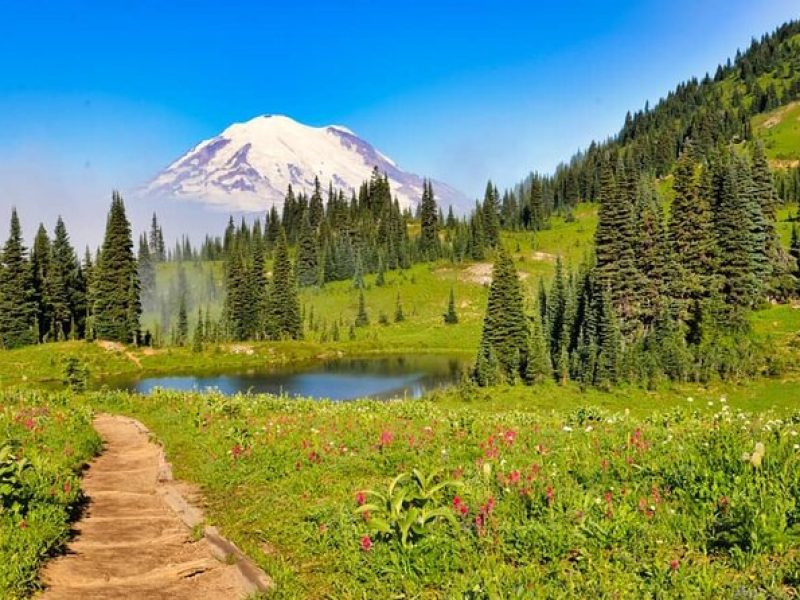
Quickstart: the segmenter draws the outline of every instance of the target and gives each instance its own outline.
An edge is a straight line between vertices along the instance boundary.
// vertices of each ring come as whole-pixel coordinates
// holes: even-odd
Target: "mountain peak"
[[[387,175],[393,193],[403,207],[414,207],[422,196],[422,177],[399,169],[396,163],[343,125],[315,127],[303,124],[286,115],[264,114],[245,121],[232,124],[215,137],[203,141],[159,173],[146,187],[146,194],[153,197],[191,200],[229,210],[260,211],[269,206],[282,204],[288,185],[292,185],[295,191],[309,194],[313,191],[315,177],[326,187],[330,184],[348,193],[356,191],[370,176],[375,167]],[[433,182],[438,201],[443,206],[466,209],[470,203],[463,194],[442,182]]]

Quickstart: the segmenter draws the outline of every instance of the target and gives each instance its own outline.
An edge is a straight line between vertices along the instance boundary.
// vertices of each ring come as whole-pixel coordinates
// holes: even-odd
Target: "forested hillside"
[[[693,78],[678,85],[654,106],[645,105],[642,109],[626,115],[621,130],[606,141],[597,141],[558,168],[552,178],[531,173],[514,191],[518,198],[528,197],[531,188],[545,179],[552,191],[547,203],[553,208],[566,210],[582,200],[595,201],[600,197],[600,167],[604,153],[622,156],[626,162],[637,170],[661,177],[670,174],[687,141],[691,139],[697,153],[706,155],[722,144],[737,144],[764,137],[767,154],[773,161],[786,156],[785,146],[800,147],[800,132],[784,135],[779,144],[768,135],[770,127],[765,127],[766,118],[761,115],[800,99],[800,21],[792,21],[753,41],[745,51],[741,51],[701,79]],[[798,189],[796,182],[783,198],[797,200]],[[773,124],[782,122],[780,116]]]

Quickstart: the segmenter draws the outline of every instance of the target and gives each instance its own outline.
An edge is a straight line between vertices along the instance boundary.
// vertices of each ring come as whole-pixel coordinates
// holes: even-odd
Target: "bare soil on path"
[[[161,449],[149,440],[147,433],[135,421],[123,417],[100,415],[93,424],[104,440],[105,451],[92,462],[83,480],[83,489],[88,498],[88,505],[82,517],[75,525],[75,536],[64,555],[50,562],[44,569],[43,578],[46,588],[40,598],[48,600],[75,599],[85,600],[114,599],[237,599],[246,597],[249,590],[237,566],[218,561],[212,553],[213,549],[207,538],[193,539],[192,532],[168,503],[169,497],[163,490],[163,465]]]

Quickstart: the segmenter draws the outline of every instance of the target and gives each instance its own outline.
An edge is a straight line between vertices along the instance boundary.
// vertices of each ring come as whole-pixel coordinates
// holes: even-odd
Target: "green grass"
[[[69,523],[80,501],[79,479],[80,471],[85,462],[100,450],[100,440],[91,426],[91,413],[79,405],[73,405],[68,394],[46,395],[36,392],[0,392],[0,597],[7,599],[25,597],[37,587],[37,570],[44,560],[63,545],[69,532]]]
[[[752,118],[753,129],[764,142],[768,157],[776,161],[800,161],[800,102],[794,102],[767,113],[757,115]]]
[[[207,505],[206,515],[277,580],[276,598],[453,597],[587,597],[783,597],[798,592],[800,565],[796,551],[800,473],[796,411],[753,414],[740,411],[735,401],[707,403],[708,396],[645,415],[582,406],[557,410],[494,410],[503,400],[474,400],[471,404],[421,401],[333,403],[170,393],[141,398],[122,394],[91,396],[90,403],[142,419],[163,441],[178,476],[201,485]],[[385,514],[381,498],[365,493],[369,520],[356,511],[365,489],[387,494],[391,479],[415,469],[458,486],[424,494],[408,478],[399,484],[405,495],[392,494],[397,515]],[[442,516],[417,526],[404,544],[400,532],[413,505]],[[759,442],[765,444],[765,457],[759,466],[741,458]]]

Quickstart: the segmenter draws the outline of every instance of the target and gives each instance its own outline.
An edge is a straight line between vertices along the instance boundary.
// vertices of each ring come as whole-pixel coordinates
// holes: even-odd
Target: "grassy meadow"
[[[306,341],[209,344],[199,353],[187,348],[134,348],[105,343],[63,342],[4,352],[0,361],[0,424],[14,459],[0,459],[0,486],[12,485],[0,512],[0,591],[8,597],[25,596],[36,586],[35,569],[65,538],[68,522],[80,500],[77,475],[81,465],[100,449],[89,419],[98,410],[128,415],[143,421],[164,444],[177,476],[197,485],[203,493],[206,515],[276,580],[275,598],[457,597],[470,598],[551,597],[793,597],[800,587],[800,507],[800,403],[800,310],[788,305],[767,306],[752,315],[752,337],[774,350],[780,374],[751,380],[687,384],[663,383],[649,390],[627,385],[607,391],[554,384],[480,389],[464,384],[432,393],[423,400],[332,402],[267,397],[161,392],[142,397],[103,388],[115,380],[148,375],[223,371],[377,353],[455,353],[473,356],[479,340],[491,266],[489,262],[458,265],[442,262],[387,274],[384,287],[367,276],[365,295],[370,322],[350,339],[347,331],[356,314],[358,294],[350,281],[300,291],[307,329]],[[590,250],[597,208],[583,204],[570,222],[555,217],[550,230],[503,234],[529,297],[552,276],[556,255],[575,267]],[[200,304],[218,312],[221,306],[208,281],[221,279],[220,263],[186,264],[188,286]],[[88,370],[90,393],[63,392],[64,365],[73,356]],[[452,287],[460,323],[447,326],[442,321]],[[176,265],[160,265],[159,286],[172,286]],[[781,211],[779,227],[787,242],[794,206]],[[340,341],[322,340],[338,320]],[[398,293],[406,320],[393,322]]]

